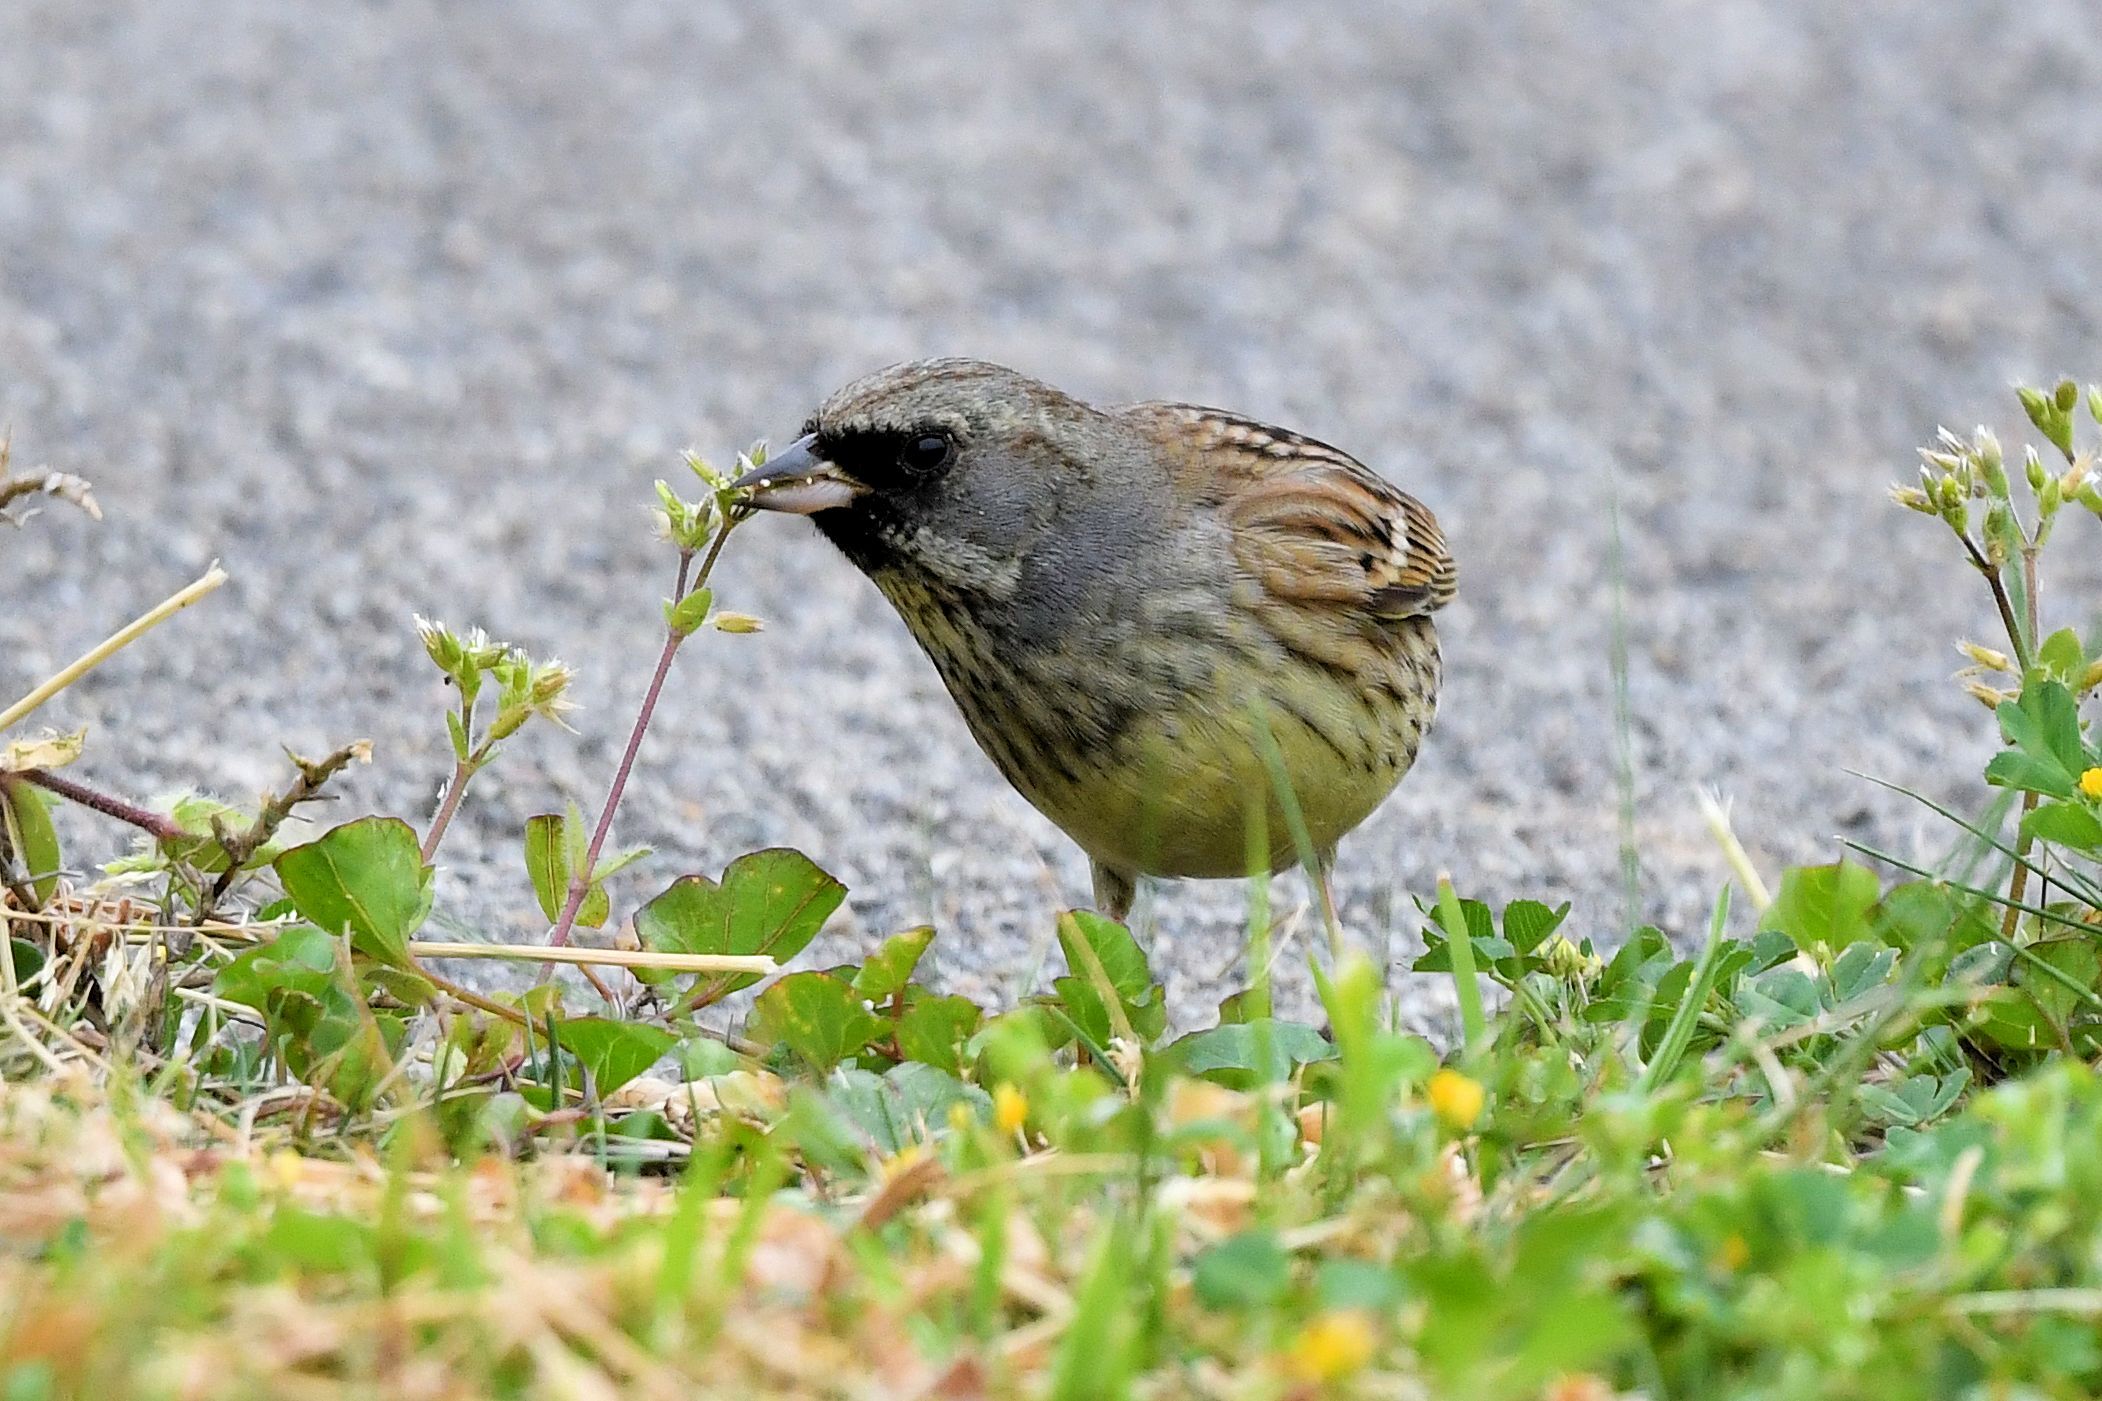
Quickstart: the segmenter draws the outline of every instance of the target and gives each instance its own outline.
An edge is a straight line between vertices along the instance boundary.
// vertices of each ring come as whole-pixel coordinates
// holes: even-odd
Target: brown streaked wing
[[[1221,509],[1232,528],[1237,559],[1268,593],[1281,600],[1335,604],[1372,620],[1394,622],[1430,614],[1452,600],[1457,588],[1456,566],[1434,516],[1426,507],[1342,451],[1307,437],[1218,410],[1179,404],[1144,404],[1130,411],[1154,418],[1163,435],[1186,444],[1183,469],[1205,476],[1200,493]]]

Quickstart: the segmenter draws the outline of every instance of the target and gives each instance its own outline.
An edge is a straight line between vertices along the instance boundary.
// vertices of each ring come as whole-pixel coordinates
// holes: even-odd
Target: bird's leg
[[[1331,880],[1337,852],[1332,846],[1317,855],[1312,875],[1320,912],[1329,942],[1332,961],[1340,962],[1344,949],[1343,935],[1332,891]]]
[[[1135,873],[1111,868],[1099,862],[1090,862],[1093,896],[1096,911],[1107,918],[1121,922],[1127,921],[1136,897],[1138,885]]]

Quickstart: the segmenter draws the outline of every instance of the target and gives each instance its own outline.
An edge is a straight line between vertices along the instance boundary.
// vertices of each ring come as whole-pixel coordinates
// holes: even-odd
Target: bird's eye
[[[928,433],[915,436],[905,443],[900,456],[901,465],[914,472],[931,472],[939,469],[948,462],[953,451],[953,442],[946,434]]]

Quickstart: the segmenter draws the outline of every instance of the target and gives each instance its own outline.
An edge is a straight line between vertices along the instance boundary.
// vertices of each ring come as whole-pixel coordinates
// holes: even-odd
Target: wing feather
[[[1431,510],[1347,454],[1319,441],[1217,410],[1188,405],[1160,404],[1137,406],[1160,417],[1190,444],[1185,469],[1203,475],[1207,498],[1220,509],[1231,528],[1236,562],[1277,601],[1333,605],[1362,621],[1388,625],[1427,616],[1453,600],[1457,590],[1457,567]]]

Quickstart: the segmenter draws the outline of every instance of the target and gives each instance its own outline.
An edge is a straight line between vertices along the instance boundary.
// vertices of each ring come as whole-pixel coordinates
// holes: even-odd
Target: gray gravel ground
[[[1695,784],[1719,785],[1763,865],[1829,855],[1838,831],[1908,848],[1937,840],[1934,824],[1843,771],[1849,767],[1966,794],[1990,723],[1948,684],[1950,635],[1991,623],[1944,536],[1882,496],[1937,421],[2014,423],[2009,379],[2102,370],[2102,8],[2077,0],[1952,3],[1184,3],[732,5],[439,0],[311,5],[17,0],[0,7],[0,405],[18,460],[92,475],[109,512],[99,528],[59,511],[0,542],[0,692],[15,692],[219,556],[235,583],[46,712],[93,731],[84,776],[145,795],[194,784],[241,796],[280,778],[279,739],[310,752],[369,734],[380,760],[348,784],[346,809],[423,810],[445,763],[438,689],[408,627],[412,610],[474,623],[581,667],[582,736],[529,735],[483,783],[449,846],[442,898],[452,917],[503,936],[529,935],[517,826],[568,796],[594,808],[654,654],[667,566],[643,507],[687,444],[722,456],[756,435],[784,435],[835,382],[903,357],[964,352],[1015,364],[1091,398],[1194,397],[1296,426],[1359,452],[1438,508],[1462,558],[1463,600],[1447,614],[1444,716],[1414,777],[1345,851],[1341,885],[1352,929],[1409,948],[1409,893],[1449,868],[1470,891],[1575,900],[1582,929],[1609,935],[1619,919],[1607,495],[1616,468],[1623,511],[1645,913],[1691,934],[1723,870],[1692,804]],[[802,845],[854,891],[821,950],[840,957],[907,921],[937,920],[941,976],[964,991],[1014,993],[1056,906],[1085,896],[1079,857],[996,778],[879,597],[800,522],[765,520],[739,539],[721,579],[724,601],[772,620],[764,637],[703,639],[682,662],[621,826],[666,878],[768,842]],[[1155,938],[1186,1016],[1224,988],[1243,895],[1228,884],[1167,894]],[[2091,521],[2075,537],[2090,599],[2102,570]]]

